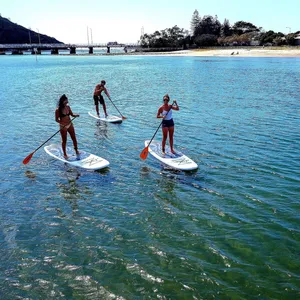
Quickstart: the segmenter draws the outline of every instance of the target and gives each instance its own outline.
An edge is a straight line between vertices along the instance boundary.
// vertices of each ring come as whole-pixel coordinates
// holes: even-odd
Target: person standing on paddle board
[[[159,108],[157,114],[157,118],[163,118],[162,125],[162,131],[163,135],[162,144],[162,151],[164,155],[165,153],[165,149],[166,141],[169,134],[169,143],[172,154],[176,154],[173,148],[174,123],[172,116],[172,110],[179,110],[179,106],[177,104],[176,100],[173,101],[173,104],[169,105],[170,98],[168,94],[165,94],[163,98],[163,102],[164,104],[160,107]]]
[[[62,141],[62,148],[65,160],[69,158],[66,152],[67,134],[69,133],[73,142],[74,148],[77,156],[81,153],[78,150],[77,141],[74,127],[71,121],[71,120],[70,116],[75,117],[79,117],[79,114],[73,114],[71,108],[68,103],[68,99],[66,95],[64,93],[60,98],[58,102],[58,106],[55,112],[55,118],[56,122],[58,122],[60,126],[60,130]]]
[[[105,83],[106,84],[105,80],[101,80],[101,83],[96,85],[94,92],[94,96],[93,97],[96,109],[96,110],[98,117],[100,117],[99,110],[99,102],[103,107],[104,113],[106,118],[108,115],[106,111],[106,105],[103,97],[101,94],[103,91],[111,101],[110,95],[105,87]]]

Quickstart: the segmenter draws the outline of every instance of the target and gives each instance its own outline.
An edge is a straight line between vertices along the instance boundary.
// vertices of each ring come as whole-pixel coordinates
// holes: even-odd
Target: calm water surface
[[[300,101],[299,96],[300,58],[249,58],[133,56],[37,56],[7,56],[0,57],[0,96],[2,117],[0,121],[1,154],[0,185],[1,190],[0,211],[0,299],[293,299],[300,298],[300,157]],[[73,111],[81,116],[74,122],[80,148],[108,159],[111,167],[99,172],[90,172],[65,165],[49,157],[42,148],[35,153],[28,165],[22,165],[22,160],[59,129],[54,120],[54,112],[58,98],[63,93],[67,94]],[[173,114],[175,122],[175,146],[198,163],[200,169],[191,173],[176,172],[165,168],[149,155],[146,161],[140,160],[139,155],[144,147],[144,140],[151,138],[159,124],[156,113],[165,92],[180,104],[180,111]],[[92,97],[94,85],[105,78],[112,99],[127,120],[119,125],[98,123],[87,114],[94,108]],[[108,113],[118,115],[116,110],[107,98]],[[49,143],[59,143],[61,137],[57,134]],[[155,137],[161,139],[160,130]]]

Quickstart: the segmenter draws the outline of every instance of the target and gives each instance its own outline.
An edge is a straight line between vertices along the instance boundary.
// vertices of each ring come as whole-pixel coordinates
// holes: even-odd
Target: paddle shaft
[[[116,106],[110,98],[109,99],[117,110],[124,120],[125,117],[124,117]]]
[[[44,145],[58,133],[60,132],[60,130],[64,128],[70,124],[76,117],[74,117],[69,123],[65,125],[56,132],[42,144],[31,153],[34,153],[38,150]]]

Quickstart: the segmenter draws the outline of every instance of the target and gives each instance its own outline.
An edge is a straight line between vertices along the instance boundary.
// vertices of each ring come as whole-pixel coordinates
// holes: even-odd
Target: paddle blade
[[[26,164],[24,165],[28,164],[32,157],[34,153],[33,151],[31,154],[26,157],[23,161],[23,164]]]
[[[149,146],[147,146],[147,148],[146,146],[140,154],[140,158],[144,160],[147,158],[149,150],[148,151]]]
[[[122,120],[126,120],[127,118],[123,116],[122,115]]]

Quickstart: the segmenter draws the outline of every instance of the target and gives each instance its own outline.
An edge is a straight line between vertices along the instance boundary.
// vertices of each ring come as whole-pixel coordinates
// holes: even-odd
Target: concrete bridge
[[[126,54],[128,49],[137,49],[142,47],[138,44],[133,43],[121,44],[110,43],[88,44],[58,44],[0,44],[0,54],[5,54],[6,51],[10,51],[14,54],[23,54],[23,51],[31,51],[32,54],[41,54],[41,50],[50,50],[52,54],[59,54],[59,50],[69,50],[71,54],[76,54],[76,48],[87,48],[89,54],[94,54],[94,48],[106,48],[108,53],[110,53],[111,48],[123,48]]]

